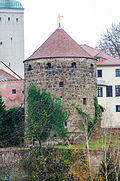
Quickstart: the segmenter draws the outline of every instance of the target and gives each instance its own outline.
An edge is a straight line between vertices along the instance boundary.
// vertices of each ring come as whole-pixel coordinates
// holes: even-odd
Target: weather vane
[[[61,24],[60,19],[64,16],[60,16],[60,14],[58,15],[59,21],[59,28],[61,28]]]

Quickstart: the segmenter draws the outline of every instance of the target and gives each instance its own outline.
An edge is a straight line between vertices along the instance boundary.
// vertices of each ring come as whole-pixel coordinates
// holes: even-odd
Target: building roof
[[[15,0],[0,0],[0,8],[14,9],[23,9],[23,7],[21,3],[19,1]]]
[[[1,69],[0,70],[0,81],[5,81],[14,80],[18,80],[18,79],[7,72]]]
[[[115,65],[120,65],[120,59],[116,58],[113,57],[107,54],[105,54],[105,53],[100,51],[85,44],[83,45],[79,45],[92,56],[98,60],[97,62],[97,66],[108,66],[106,65],[110,66]]]
[[[92,56],[78,44],[62,29],[57,29],[35,52],[26,60],[38,59],[43,58],[71,58],[75,57],[80,58],[90,58],[94,59],[93,56]]]

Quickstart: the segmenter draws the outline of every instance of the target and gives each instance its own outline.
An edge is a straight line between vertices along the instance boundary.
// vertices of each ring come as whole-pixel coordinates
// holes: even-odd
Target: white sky
[[[93,47],[95,47],[97,42],[100,38],[100,35],[105,32],[108,27],[109,30],[109,28],[112,24],[113,23],[118,23],[120,20],[120,0],[28,0],[20,0],[20,1],[25,9],[25,58],[26,58],[32,54],[58,27],[58,15],[59,13],[64,16],[61,19],[61,26],[77,43],[82,44],[87,44]]]

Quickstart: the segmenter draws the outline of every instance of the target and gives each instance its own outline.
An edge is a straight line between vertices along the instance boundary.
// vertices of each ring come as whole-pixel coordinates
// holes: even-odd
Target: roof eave
[[[92,59],[97,61],[94,57],[90,57],[78,56],[72,56],[74,57],[70,56],[60,56],[54,57],[55,56],[51,57],[43,57],[31,58],[24,60],[23,63],[26,63],[24,62],[33,60],[42,59],[47,59],[60,58],[81,58]]]

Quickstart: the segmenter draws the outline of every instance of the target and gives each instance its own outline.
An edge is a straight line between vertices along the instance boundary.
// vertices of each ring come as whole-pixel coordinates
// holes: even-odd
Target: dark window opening
[[[0,18],[0,22],[2,20],[1,16]]]
[[[29,65],[27,69],[27,71],[31,71],[32,69],[31,65]]]
[[[4,43],[0,42],[0,46],[1,45]]]
[[[11,36],[11,40],[12,42],[12,38]]]
[[[103,97],[103,87],[98,87],[97,89],[97,93],[98,97]]]
[[[118,96],[120,96],[120,85],[116,85],[115,88],[115,94],[116,98]]]
[[[61,95],[60,98],[63,98]]]
[[[83,98],[83,105],[86,105],[87,103],[87,99],[85,98]]]
[[[116,112],[120,112],[120,105],[116,105]]]
[[[63,82],[59,82],[59,87],[63,87]]]
[[[120,77],[120,69],[116,69],[115,71],[116,77]]]
[[[76,63],[74,62],[71,64],[71,68],[76,68]]]
[[[12,94],[16,94],[16,89],[12,89]]]
[[[18,18],[16,18],[16,22],[18,22]]]
[[[112,97],[112,86],[106,86],[106,97]]]
[[[8,17],[8,21],[10,21],[10,17]]]
[[[64,124],[65,127],[67,127],[67,121],[65,121]]]
[[[22,94],[24,94],[24,90],[22,90]]]
[[[97,70],[97,77],[102,77],[102,70]]]
[[[52,68],[51,63],[47,63],[47,68]]]
[[[11,63],[9,61],[9,67],[11,67]]]
[[[93,64],[91,64],[90,71],[92,74],[94,72],[94,68]]]

